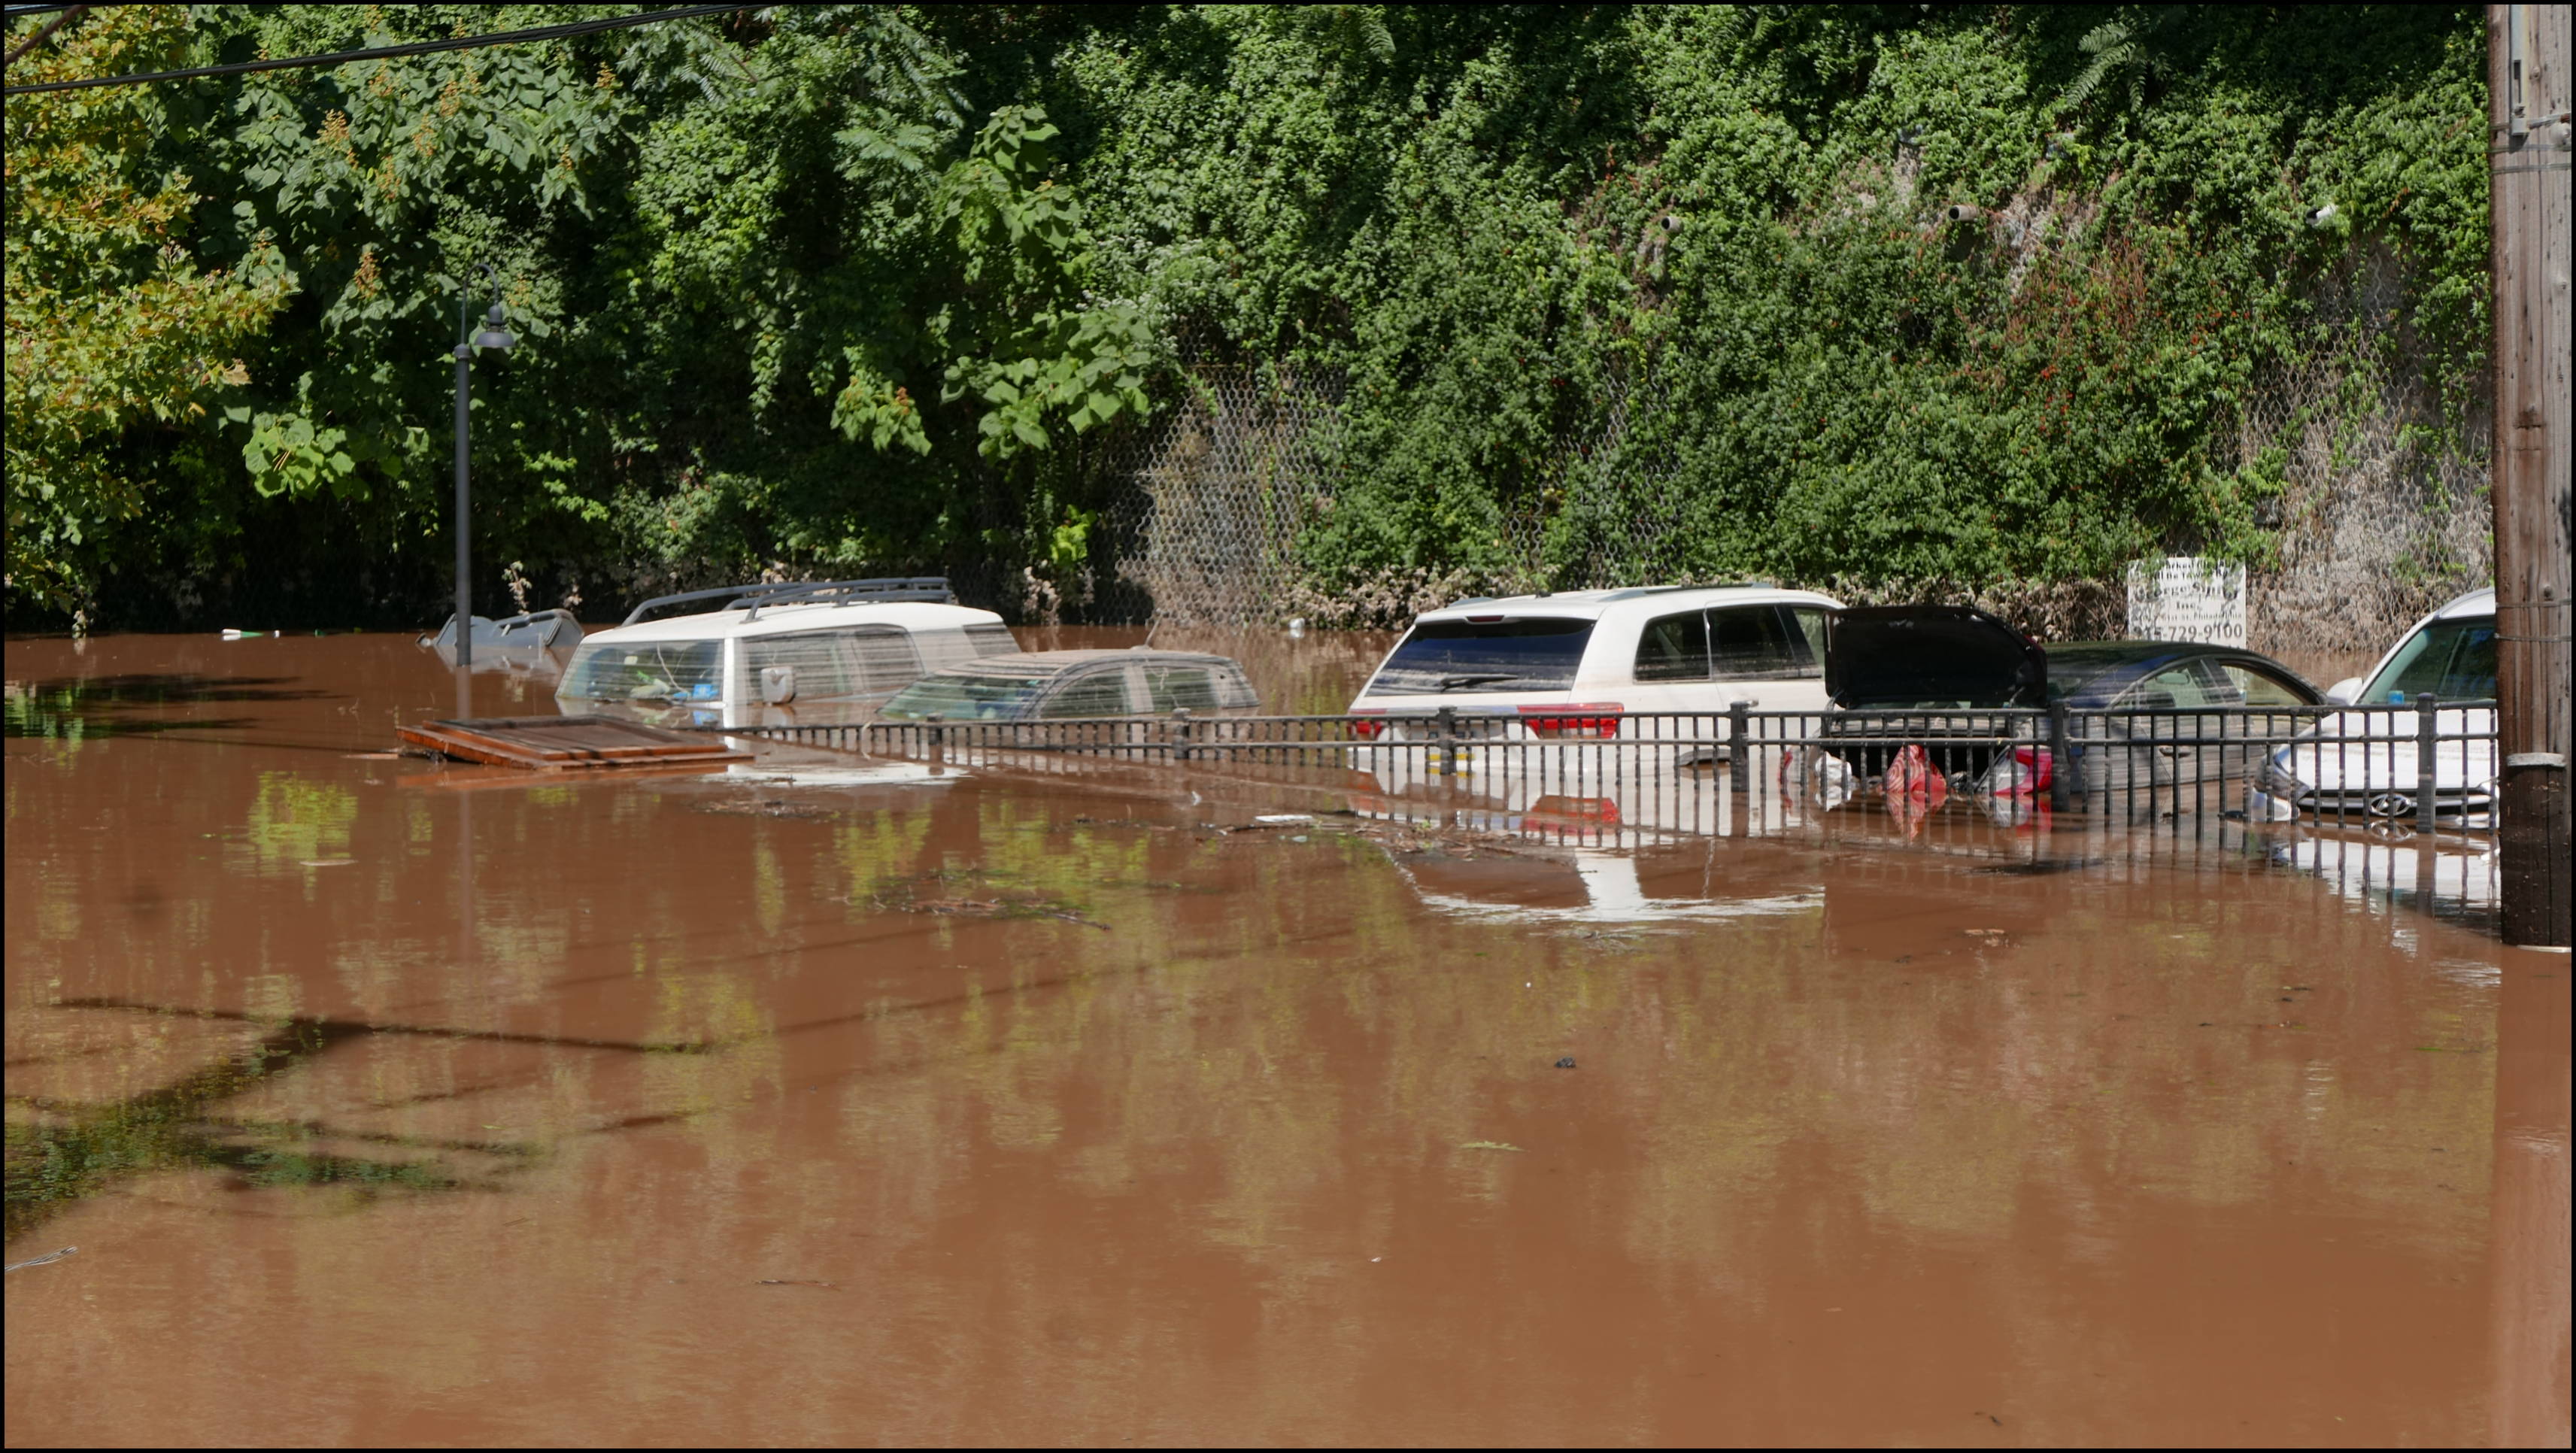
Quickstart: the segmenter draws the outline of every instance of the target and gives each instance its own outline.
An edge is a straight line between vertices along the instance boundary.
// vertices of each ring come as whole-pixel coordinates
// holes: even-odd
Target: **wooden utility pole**
[[[2576,438],[2571,437],[2570,293],[2571,143],[2576,127],[2571,111],[2571,6],[2489,5],[2491,252],[2494,293],[2494,424],[2492,494],[2499,653],[2501,921],[2507,943],[2564,946],[2570,943],[2570,714],[2571,474],[2576,474]]]

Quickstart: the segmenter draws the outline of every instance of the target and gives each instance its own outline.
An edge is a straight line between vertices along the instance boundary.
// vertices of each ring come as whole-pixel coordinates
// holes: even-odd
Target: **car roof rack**
[[[891,577],[843,581],[755,583],[678,593],[650,598],[634,608],[620,626],[633,625],[658,608],[691,602],[727,599],[716,611],[748,606],[747,620],[755,618],[763,606],[834,599],[843,604],[865,604],[905,602],[957,603],[946,577]]]
[[[1603,603],[1649,597],[1655,595],[1697,590],[1763,588],[1778,588],[1776,580],[1751,578],[1683,584],[1615,589],[1601,596]]]

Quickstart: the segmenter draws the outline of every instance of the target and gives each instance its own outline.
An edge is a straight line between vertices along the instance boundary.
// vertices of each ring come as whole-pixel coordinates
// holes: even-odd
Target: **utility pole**
[[[456,662],[459,673],[471,670],[471,566],[469,465],[470,451],[470,376],[472,349],[462,342],[454,348],[455,370],[454,474],[454,606]]]
[[[2571,61],[2576,61],[2569,5],[2496,4],[2488,6],[2494,398],[2492,496],[2498,625],[2502,933],[2509,944],[2564,947],[2571,942],[2570,784],[2571,477],[2576,467],[2576,439],[2571,439],[2571,232]]]
[[[490,349],[506,355],[516,344],[504,327],[505,313],[498,296],[493,266],[482,264],[487,286],[494,296],[483,328],[468,339],[465,335],[471,310],[467,296],[460,296],[460,341],[453,351],[455,366],[454,482],[455,486],[455,566],[454,595],[455,645],[460,697],[460,717],[466,710],[462,700],[471,663],[471,633],[470,442],[470,384],[472,363],[477,349]]]

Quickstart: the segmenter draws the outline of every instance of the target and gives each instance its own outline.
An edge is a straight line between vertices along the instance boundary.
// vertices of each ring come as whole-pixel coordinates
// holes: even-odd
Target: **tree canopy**
[[[2096,577],[2159,547],[2261,557],[2278,470],[2215,446],[2258,372],[2313,344],[2316,282],[2374,250],[2402,265],[2402,330],[2455,415],[2466,409],[2484,342],[2483,40],[2475,7],[1008,7],[791,6],[522,45],[7,100],[9,608],[17,621],[412,620],[435,610],[444,559],[453,318],[480,315],[488,266],[522,347],[476,372],[478,558],[601,602],[654,585],[773,570],[1072,574],[1106,546],[1090,528],[1115,484],[1100,446],[1184,396],[1206,364],[1298,369],[1338,390],[1339,481],[1299,548],[1320,590],[1403,569],[1504,576]],[[13,84],[516,29],[625,6],[107,6],[49,38],[10,69]]]

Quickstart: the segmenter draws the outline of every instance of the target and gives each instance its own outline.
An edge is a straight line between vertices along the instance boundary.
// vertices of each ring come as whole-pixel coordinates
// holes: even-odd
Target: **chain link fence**
[[[1297,543],[1341,476],[1340,380],[1314,377],[1293,368],[1201,365],[1189,371],[1189,396],[1109,459],[1121,483],[1104,515],[1111,565],[1095,596],[1097,614],[1189,626],[1274,624],[1289,617],[1302,578]]]
[[[2491,383],[2484,374],[2461,380],[2438,380],[2408,323],[2410,281],[2400,260],[2383,247],[2356,248],[2312,293],[2314,345],[2303,355],[2262,374],[2235,409],[2234,428],[2219,431],[2217,468],[2278,474],[2278,560],[2249,573],[2249,622],[2253,649],[2337,675],[2364,665],[2422,615],[2462,591],[2493,583],[2490,499]]]
[[[1637,443],[1629,423],[1669,404],[1650,363],[1641,376],[1616,378],[1598,432],[1564,442],[1504,522],[1504,567],[1483,572],[1406,568],[1324,592],[1300,558],[1299,541],[1345,482],[1341,382],[1288,366],[1195,365],[1189,397],[1102,460],[1115,479],[1092,617],[1189,625],[1392,624],[1464,594],[1668,583],[1684,579],[1688,480],[1652,447]],[[2491,580],[2486,380],[2454,380],[2447,395],[2408,325],[2409,281],[2402,263],[2383,248],[2362,247],[2313,293],[2312,347],[2263,373],[2213,430],[2212,471],[2278,479],[2263,522],[2279,531],[2277,560],[2255,567],[2249,581],[2252,646],[2326,678],[2357,668],[2435,604]],[[1915,600],[1981,606],[2053,640],[2117,637],[2125,633],[2125,581],[1898,580],[1843,577],[1810,583],[1857,604]]]

